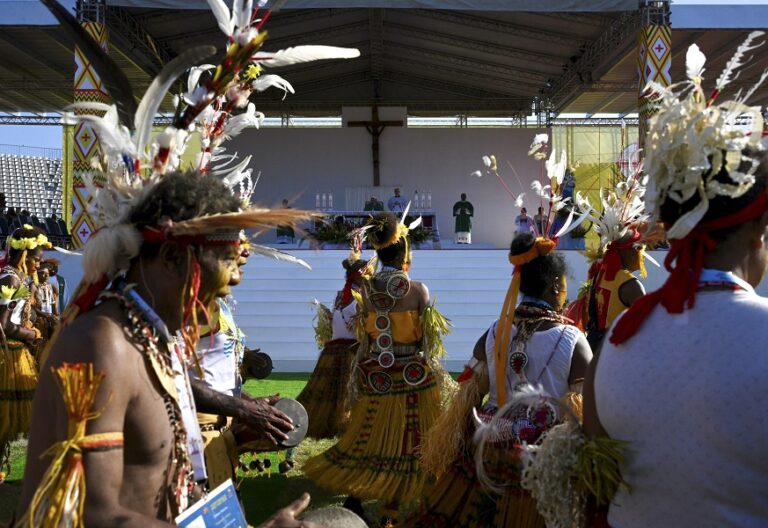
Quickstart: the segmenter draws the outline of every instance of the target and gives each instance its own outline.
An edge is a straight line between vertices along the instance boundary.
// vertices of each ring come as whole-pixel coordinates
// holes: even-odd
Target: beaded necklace
[[[181,417],[181,409],[176,399],[171,395],[175,393],[173,366],[170,358],[172,338],[163,326],[157,326],[156,315],[143,310],[135,300],[128,297],[129,287],[125,284],[119,281],[112,288],[101,293],[99,297],[103,299],[113,299],[117,301],[125,313],[130,324],[128,330],[135,341],[140,347],[164,390],[162,395],[166,411],[174,436],[173,448],[169,462],[169,475],[174,468],[175,472],[170,484],[178,514],[187,508],[189,494],[194,484],[192,466],[187,446],[187,433]],[[167,352],[161,351],[161,340]]]
[[[535,332],[546,322],[562,325],[566,325],[568,320],[552,309],[540,303],[524,302],[515,310],[517,332],[512,341],[514,352],[510,355],[509,364],[522,384],[528,382],[524,371],[529,359],[526,350],[527,343]],[[532,383],[537,383],[549,365],[560,343],[565,332],[564,327],[543,369]]]

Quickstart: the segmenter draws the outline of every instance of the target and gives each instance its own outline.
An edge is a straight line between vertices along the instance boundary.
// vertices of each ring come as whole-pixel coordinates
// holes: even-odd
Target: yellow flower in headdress
[[[262,72],[262,69],[260,65],[251,63],[245,70],[243,76],[243,80],[246,81],[254,80],[260,76]]]
[[[36,235],[38,236],[18,239],[14,239],[12,238],[10,243],[12,248],[16,250],[30,250],[38,248],[36,247],[51,248],[52,246],[46,235],[42,234]],[[32,226],[24,225],[23,229],[32,229]]]

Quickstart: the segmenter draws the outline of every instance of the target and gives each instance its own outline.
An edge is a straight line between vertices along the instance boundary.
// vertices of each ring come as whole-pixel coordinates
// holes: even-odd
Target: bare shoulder
[[[1,285],[13,288],[17,288],[21,285],[21,281],[15,275],[9,274],[0,279],[0,285]]]
[[[129,340],[121,310],[111,302],[107,302],[80,316],[62,330],[48,357],[47,365],[54,366],[64,362],[92,362],[97,370],[102,366],[114,371],[123,368],[129,369],[135,363],[139,356],[137,347]]]
[[[411,290],[414,292],[414,295],[418,296],[419,300],[425,305],[429,302],[430,296],[429,289],[424,283],[417,281],[412,280],[410,283]]]

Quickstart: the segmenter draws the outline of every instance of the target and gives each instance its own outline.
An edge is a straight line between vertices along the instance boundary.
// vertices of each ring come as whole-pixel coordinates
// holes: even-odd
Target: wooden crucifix
[[[379,143],[379,137],[387,126],[403,126],[403,120],[395,120],[383,121],[379,120],[378,107],[374,105],[371,109],[372,117],[370,121],[350,121],[346,124],[350,127],[365,127],[372,137],[373,184],[375,186],[380,186],[380,159],[379,154],[380,150]]]

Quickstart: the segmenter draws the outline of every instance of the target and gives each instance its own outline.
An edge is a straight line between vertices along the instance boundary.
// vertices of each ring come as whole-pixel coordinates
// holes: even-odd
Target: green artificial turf
[[[309,458],[322,452],[333,444],[333,440],[315,441],[306,439],[295,452],[296,468],[283,475],[278,474],[278,464],[284,457],[284,452],[260,454],[260,458],[269,458],[272,464],[271,472],[258,473],[254,470],[242,475],[240,487],[241,496],[249,523],[255,526],[259,525],[277,510],[289,504],[307,490],[312,496],[311,508],[340,504],[344,497],[337,497],[317,487],[303,475],[300,469],[302,463]],[[11,460],[12,470],[4,483],[0,485],[0,526],[6,524],[15,510],[19,498],[23,474],[26,461],[26,440],[13,443],[11,450]],[[263,396],[279,394],[283,397],[295,398],[302,390],[309,377],[309,373],[273,373],[267,380],[249,380],[245,385],[245,391],[254,396]],[[247,464],[254,457],[247,455],[242,458]]]
[[[279,509],[288,505],[302,495],[305,491],[310,493],[312,500],[309,508],[313,509],[332,505],[340,505],[346,497],[334,495],[318,487],[303,475],[301,467],[304,461],[322,452],[334,444],[334,440],[317,440],[306,439],[296,450],[294,457],[296,464],[294,469],[282,475],[278,472],[279,462],[285,458],[285,451],[259,454],[260,459],[269,458],[271,465],[271,471],[259,472],[255,470],[240,473],[240,493],[249,523],[257,527]],[[26,459],[26,439],[11,444],[11,460],[12,470],[4,483],[0,485],[0,526],[6,525],[15,509],[19,498]],[[253,396],[266,396],[276,394],[289,398],[295,398],[305,386],[309,377],[309,373],[272,373],[267,380],[249,380],[245,385],[245,390]],[[378,518],[378,503],[365,503],[366,510],[372,520]],[[244,455],[241,460],[247,464],[253,461],[254,455]]]

